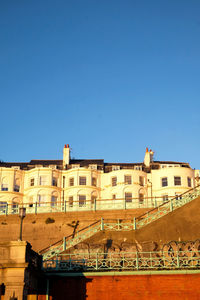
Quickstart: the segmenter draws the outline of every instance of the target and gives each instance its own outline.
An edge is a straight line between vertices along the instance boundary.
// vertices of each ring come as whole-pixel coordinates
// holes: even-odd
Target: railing
[[[101,218],[102,219],[84,228],[77,232],[74,236],[70,235],[57,242],[53,245],[40,251],[40,254],[42,254],[44,260],[47,260],[53,257],[58,256],[64,251],[78,244],[91,237],[95,234],[101,231],[130,231],[134,230],[135,226],[134,219],[132,220],[108,220]]]
[[[64,237],[62,243],[61,240],[58,246],[51,246],[43,255],[43,259],[47,260],[59,255],[64,251],[70,248],[87,239],[102,230],[107,231],[129,231],[139,229],[160,218],[165,215],[182,206],[190,202],[199,196],[200,196],[200,191],[199,186],[194,189],[188,191],[177,198],[177,197],[174,198],[154,209],[141,216],[134,218],[131,220],[126,220],[120,219],[112,221],[110,220],[102,219],[81,230],[73,237],[72,236]]]
[[[198,186],[180,195],[175,197],[155,208],[140,216],[135,219],[135,223],[136,225],[135,229],[139,229],[156,220],[171,212],[180,207],[190,202],[200,196],[200,186]]]
[[[57,242],[49,247],[40,251],[41,254],[43,254],[43,259],[46,260],[56,256],[60,255],[60,253],[76,245],[86,239],[92,236],[96,233],[100,231],[102,228],[101,221],[97,221],[82,229],[75,234],[74,235],[70,235]]]
[[[47,272],[63,271],[74,272],[93,271],[126,270],[130,270],[134,271],[139,270],[162,270],[169,269],[173,270],[178,269],[200,269],[200,251],[179,251],[171,253],[170,251],[160,251],[158,252],[128,252],[116,254],[117,253],[97,253],[65,254],[58,259],[46,261],[43,261],[43,270]]]
[[[73,205],[71,201],[53,202],[47,202],[43,203],[35,202],[31,204],[27,203],[11,204],[6,203],[8,202],[0,202],[0,215],[11,215],[19,213],[19,207],[25,207],[27,214],[52,213],[62,212],[66,213],[67,212],[93,211],[110,210],[120,210],[144,208],[155,208],[163,203],[163,197],[147,197],[142,200],[138,198],[134,198],[127,200],[125,198],[111,199],[102,199],[86,200],[85,202],[73,201]]]

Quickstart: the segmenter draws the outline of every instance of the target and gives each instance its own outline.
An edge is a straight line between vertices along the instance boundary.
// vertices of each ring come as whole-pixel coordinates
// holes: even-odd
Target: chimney
[[[70,158],[70,148],[68,143],[66,146],[66,143],[63,149],[63,168],[67,167],[65,166],[69,164]]]
[[[153,155],[154,153],[150,148],[150,152],[147,147],[146,150],[144,159],[144,163],[146,167],[150,167],[150,163],[153,162]]]

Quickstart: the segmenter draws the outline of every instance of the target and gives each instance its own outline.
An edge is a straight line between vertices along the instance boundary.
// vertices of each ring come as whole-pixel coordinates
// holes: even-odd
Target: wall
[[[143,275],[107,276],[103,275],[99,276],[73,277],[67,277],[60,279],[58,278],[51,282],[52,295],[54,300],[97,300],[101,299],[108,300],[167,300],[187,300],[191,299],[196,300],[200,300],[200,289],[199,291],[200,274],[165,274],[163,275]]]
[[[23,222],[23,239],[31,243],[33,250],[38,251],[56,242],[61,239],[65,236],[72,234],[75,229],[79,230],[102,218],[103,217],[107,219],[133,219],[133,217],[143,214],[147,209],[139,209],[137,210],[124,210],[108,211],[86,212],[57,213],[39,214],[38,215],[30,214],[26,216]],[[6,216],[0,216],[0,241],[11,241],[18,240],[19,236],[20,222],[18,215],[10,215]],[[50,218],[50,222],[46,221]]]

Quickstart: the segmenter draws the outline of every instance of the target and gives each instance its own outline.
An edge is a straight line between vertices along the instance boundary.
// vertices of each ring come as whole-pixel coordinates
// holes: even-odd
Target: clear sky
[[[72,148],[72,157],[77,158],[103,158],[107,162],[142,162],[146,145],[154,150],[156,160],[170,160],[190,162],[192,168],[200,168],[200,0],[194,0],[53,0],[0,0],[0,124],[1,128],[0,143],[0,159],[4,161],[28,161],[32,159],[62,159],[62,149],[65,143],[69,143]]]

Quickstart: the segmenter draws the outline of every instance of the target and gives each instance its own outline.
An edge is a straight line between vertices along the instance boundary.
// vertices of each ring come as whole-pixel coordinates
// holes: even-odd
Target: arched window
[[[3,178],[2,179],[1,190],[4,191],[8,191],[8,179],[9,178],[5,177]]]
[[[47,194],[46,196],[45,191],[41,191],[40,193],[39,191],[38,198],[38,205],[39,207],[44,206],[48,205],[47,204]]]
[[[5,214],[7,209],[7,202],[5,201],[0,201],[0,213]]]
[[[14,214],[18,213],[18,209],[20,200],[18,198],[14,198],[12,201],[12,213]]]
[[[20,178],[15,178],[14,189],[15,192],[19,192],[20,190]]]
[[[57,192],[53,192],[51,196],[51,207],[53,207],[57,206],[58,196]]]
[[[77,196],[79,197],[79,207],[85,207],[86,205],[86,195],[81,195]]]

